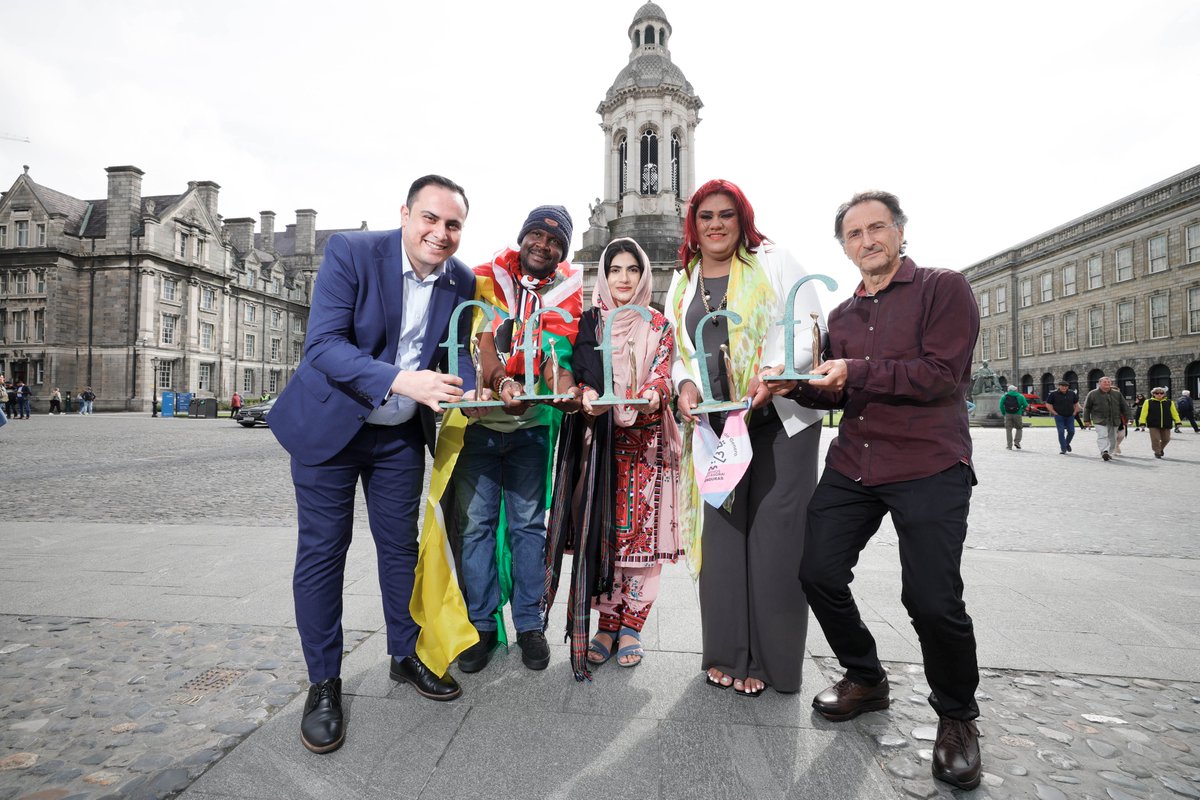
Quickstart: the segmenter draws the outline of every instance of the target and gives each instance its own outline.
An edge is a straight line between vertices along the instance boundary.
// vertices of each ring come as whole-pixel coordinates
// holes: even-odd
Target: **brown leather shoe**
[[[981,778],[981,756],[978,740],[978,730],[975,721],[940,718],[937,735],[933,752],[932,773],[934,778],[965,790],[971,790],[979,785]]]
[[[844,721],[852,719],[865,712],[886,709],[889,705],[889,685],[886,678],[875,686],[866,686],[844,678],[818,694],[813,701],[813,706],[822,716],[831,721]]]

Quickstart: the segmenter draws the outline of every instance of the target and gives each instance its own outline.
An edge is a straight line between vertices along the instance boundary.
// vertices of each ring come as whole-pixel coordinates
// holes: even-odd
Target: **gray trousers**
[[[753,455],[750,467],[737,486],[731,512],[705,505],[699,592],[703,636],[702,669],[715,668],[735,679],[756,678],[780,692],[796,692],[800,689],[809,610],[799,578],[799,566],[804,547],[807,506],[816,484],[821,425],[815,424],[789,438],[777,420],[751,429]]]
[[[1098,448],[1101,453],[1106,452],[1112,453],[1118,445],[1117,434],[1120,425],[1103,423],[1094,421],[1093,424],[1097,433],[1097,440]]]
[[[1004,422],[1006,434],[1007,445],[1010,450],[1014,442],[1019,445],[1021,441],[1023,432],[1023,417],[1019,414],[1012,414],[1004,413]]]

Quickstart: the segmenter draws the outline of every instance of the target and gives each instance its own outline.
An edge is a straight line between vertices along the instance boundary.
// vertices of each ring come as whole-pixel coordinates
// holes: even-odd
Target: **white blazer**
[[[763,368],[784,365],[783,327],[777,323],[785,317],[785,301],[793,285],[809,273],[785,250],[770,242],[764,242],[755,253],[759,264],[767,276],[776,298],[771,318],[774,322],[767,333],[763,351]],[[816,281],[808,281],[797,292],[795,303],[795,317],[799,322],[793,332],[797,371],[803,373],[812,367],[811,326],[804,322],[814,310],[820,314],[817,323],[822,333],[823,344],[827,339],[827,325],[815,287]],[[666,315],[674,327],[677,339],[686,344],[689,351],[694,352],[693,331],[687,330],[683,320],[676,318],[676,310],[672,301],[680,281],[687,281],[683,296],[682,309],[685,316],[697,290],[697,269],[689,276],[682,270],[677,270],[666,295]],[[821,420],[826,412],[802,407],[793,400],[774,395],[772,401],[789,437]],[[677,393],[683,382],[692,381],[698,386],[702,386],[695,359],[682,357],[683,347],[676,346],[672,375]]]

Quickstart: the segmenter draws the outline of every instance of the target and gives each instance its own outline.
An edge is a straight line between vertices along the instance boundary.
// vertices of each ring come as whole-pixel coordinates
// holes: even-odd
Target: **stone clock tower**
[[[657,270],[669,271],[675,264],[681,239],[686,202],[695,188],[694,135],[702,103],[678,66],[672,62],[669,47],[673,31],[661,7],[648,1],[637,11],[627,32],[631,47],[628,63],[619,73],[597,109],[602,118],[604,166],[604,197],[590,204],[589,227],[583,235],[583,247],[574,256],[575,263],[594,268],[606,244],[616,237],[632,237],[642,245]],[[669,273],[656,277],[656,301],[660,301],[669,281]]]

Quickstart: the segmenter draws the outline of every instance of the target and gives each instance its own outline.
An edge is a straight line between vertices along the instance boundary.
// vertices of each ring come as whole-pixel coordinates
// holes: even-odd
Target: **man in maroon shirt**
[[[800,573],[809,603],[845,672],[845,678],[816,696],[813,707],[829,720],[839,721],[889,706],[889,685],[871,634],[864,625],[849,586],[859,554],[889,512],[898,534],[904,602],[920,641],[932,705],[940,717],[933,757],[933,777],[967,790],[980,783],[981,763],[976,724],[978,671],[972,621],[963,603],[960,565],[974,476],[965,400],[979,325],[978,311],[968,281],[955,271],[919,267],[904,254],[905,216],[896,197],[883,191],[855,194],[836,214],[834,233],[863,278],[853,295],[829,315],[829,358],[812,372],[824,375],[793,393],[806,405],[845,409],[837,437],[830,445],[825,469],[809,505],[807,536]]]

